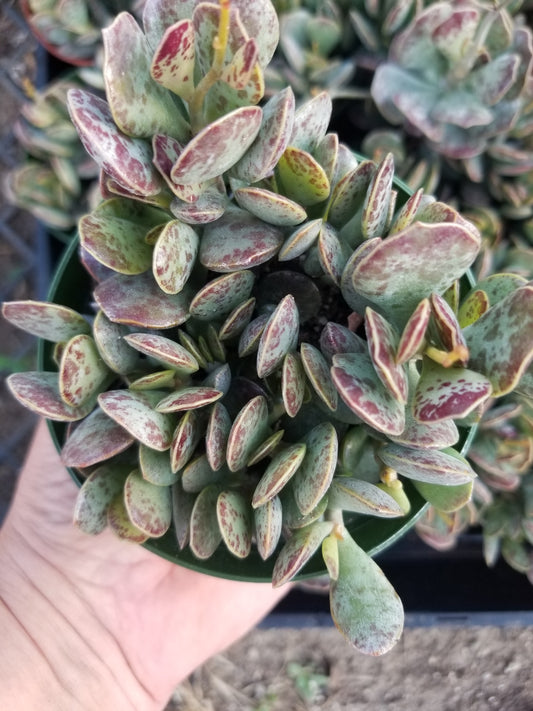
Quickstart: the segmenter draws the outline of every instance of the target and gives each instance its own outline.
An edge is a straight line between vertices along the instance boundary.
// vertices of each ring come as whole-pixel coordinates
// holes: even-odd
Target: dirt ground
[[[379,711],[386,708],[397,711],[489,711],[533,711],[533,681],[531,673],[533,654],[533,627],[440,627],[408,628],[399,644],[388,654],[379,658],[367,658],[352,650],[334,628],[279,628],[254,630],[225,653],[213,658],[177,689],[166,711]],[[9,397],[2,382],[0,394],[0,450],[5,454],[0,460],[0,520],[10,497],[18,463],[21,459],[27,438],[24,434],[13,440],[13,436],[31,428],[33,419]],[[16,5],[15,0],[1,0],[0,13],[0,61],[5,65],[22,41],[28,42],[28,55],[16,72],[32,71],[31,42],[13,26],[8,14]],[[17,256],[6,233],[0,232],[0,283],[4,284],[17,266]],[[10,212],[0,193],[0,212],[8,217],[9,227],[31,243],[34,225],[25,215]],[[8,360],[25,348],[18,334],[0,322],[0,356]],[[18,110],[16,101],[0,101],[0,143],[4,142]],[[32,282],[21,279],[12,298],[34,297]],[[0,171],[6,172],[9,162],[4,155],[0,161]]]

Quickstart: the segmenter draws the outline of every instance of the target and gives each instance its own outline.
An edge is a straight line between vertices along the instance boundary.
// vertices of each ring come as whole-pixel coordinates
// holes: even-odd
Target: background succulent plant
[[[277,15],[267,0],[213,4],[147,0],[141,29],[132,15],[122,12],[104,33],[106,99],[76,87],[69,92],[69,112],[85,147],[100,167],[103,202],[79,221],[81,259],[96,284],[80,314],[64,305],[24,302],[4,304],[6,319],[53,343],[57,371],[11,375],[9,386],[19,401],[47,418],[69,424],[61,458],[83,478],[74,521],[90,534],[108,525],[121,537],[140,542],[173,532],[176,549],[188,546],[198,560],[209,559],[222,543],[237,559],[255,555],[270,561],[275,586],[292,579],[319,550],[331,580],[331,611],[336,624],[360,651],[383,654],[398,640],[403,624],[402,604],[374,561],[360,547],[347,528],[361,515],[404,518],[414,502],[428,501],[440,512],[453,513],[470,501],[475,472],[466,458],[468,432],[488,400],[509,395],[520,383],[533,356],[533,288],[522,278],[503,275],[476,285],[468,271],[481,249],[480,231],[453,208],[422,193],[397,195],[391,154],[378,163],[358,158],[328,130],[332,99],[322,92],[296,109],[293,91],[286,87],[263,103],[264,74],[277,45]]]

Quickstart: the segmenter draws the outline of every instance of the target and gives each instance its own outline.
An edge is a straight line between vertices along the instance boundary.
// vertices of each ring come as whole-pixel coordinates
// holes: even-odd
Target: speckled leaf
[[[339,566],[339,574],[337,580],[332,581],[330,589],[330,604],[333,621],[342,634],[362,653],[377,656],[385,653],[391,649],[399,639],[403,630],[404,613],[401,601],[394,589],[377,564],[355,543],[345,529],[342,538],[338,538]]]
[[[107,511],[107,522],[112,531],[121,539],[140,544],[144,543],[149,537],[146,533],[137,528],[130,520],[125,504],[123,493],[119,493],[111,502]]]
[[[337,463],[338,451],[338,442],[336,430],[332,424],[327,421],[314,427],[304,439],[307,448],[304,459],[292,482],[292,486],[297,506],[303,515],[310,514],[318,505],[328,490],[334,474]]]
[[[394,163],[392,154],[388,153],[377,168],[368,188],[363,205],[361,221],[363,236],[367,239],[375,237],[381,237],[387,223],[391,198],[392,183],[394,175]]]
[[[194,89],[194,67],[195,61],[194,30],[192,21],[187,18],[176,23],[167,29],[154,54],[151,65],[151,75],[153,79],[167,89],[175,93],[188,102]]]
[[[223,403],[217,402],[212,406],[210,413],[205,436],[205,449],[208,462],[211,468],[215,471],[219,470],[225,462],[225,457],[227,442],[232,422],[229,414]]]
[[[394,398],[399,402],[405,404],[407,400],[408,385],[406,372],[403,366],[397,364],[395,358],[399,339],[396,331],[385,318],[371,308],[367,308],[365,314],[365,328],[370,356],[377,374],[383,384]]]
[[[152,51],[144,35],[133,16],[124,12],[116,16],[112,24],[102,30],[105,58],[103,72],[107,98],[115,121],[121,132],[129,136],[148,138],[157,133],[164,133],[185,141],[189,133],[189,127],[168,91],[153,80],[150,74]]]
[[[414,481],[413,484],[422,497],[438,510],[447,513],[451,513],[457,511],[467,504],[471,499],[473,488],[473,481],[468,482],[455,486],[446,486],[419,481]]]
[[[89,414],[94,407],[96,401],[92,399],[78,407],[73,407],[64,402],[60,396],[57,372],[31,372],[15,373],[8,376],[6,382],[12,395],[25,407],[31,411],[54,421],[70,422],[80,420]]]
[[[362,206],[369,186],[376,169],[375,165],[370,159],[362,162],[341,178],[335,186],[328,215],[328,219],[334,226],[338,228],[348,223]]]
[[[190,547],[195,556],[200,559],[208,559],[216,550],[222,539],[218,522],[216,507],[219,493],[219,488],[214,484],[203,489],[197,497],[192,510],[190,528]]]
[[[198,386],[192,386],[177,390],[159,401],[156,406],[157,411],[163,413],[181,412],[204,407],[212,403],[221,398],[225,394],[215,389]]]
[[[330,410],[335,411],[337,404],[337,391],[331,377],[329,367],[325,358],[317,348],[307,343],[302,343],[300,350],[302,364],[308,379],[314,390],[321,400]]]
[[[227,205],[227,198],[224,186],[219,184],[218,181],[213,181],[214,185],[207,185],[197,197],[194,202],[189,202],[177,197],[171,202],[170,209],[173,215],[186,224],[197,225],[203,225],[216,221],[223,215]]]
[[[307,221],[290,235],[284,242],[278,254],[279,261],[286,261],[294,259],[305,253],[315,242],[320,232],[323,222],[322,218],[318,218],[313,220]]]
[[[309,152],[313,152],[320,142],[325,136],[330,123],[332,108],[332,101],[330,95],[325,91],[318,94],[300,106],[295,113],[293,128],[289,144],[301,150]]]
[[[248,299],[254,283],[254,274],[248,270],[244,270],[222,275],[209,282],[197,292],[190,304],[190,311],[192,315],[199,319],[208,321],[226,314]]]
[[[321,333],[320,340],[320,349],[323,355],[330,361],[334,355],[346,353],[367,353],[368,348],[366,341],[352,331],[345,327],[333,322],[328,322]]]
[[[468,462],[454,450],[450,449],[444,450],[421,450],[411,449],[398,445],[388,443],[379,448],[378,455],[383,462],[403,476],[414,480],[437,484],[450,485],[458,485],[466,483],[475,478],[475,474]]]
[[[133,525],[148,536],[154,538],[161,537],[170,527],[172,515],[171,496],[170,487],[156,486],[145,480],[137,469],[129,474],[124,487],[124,499],[127,512]]]
[[[518,289],[500,301],[464,331],[470,353],[469,366],[485,375],[492,383],[494,396],[501,396],[513,390],[533,358],[533,286],[528,285]]]
[[[238,558],[246,558],[249,554],[251,550],[252,536],[252,521],[250,513],[249,505],[243,495],[236,491],[224,491],[219,494],[216,507],[218,522],[223,540],[230,552]]]
[[[96,286],[93,293],[96,301],[100,308],[111,321],[134,326],[142,326],[147,328],[160,329],[168,328],[179,325],[188,319],[190,297],[189,292],[185,290],[176,295],[163,293],[149,272],[135,277],[117,274],[110,277]]]
[[[179,199],[187,203],[193,203],[198,200],[210,183],[189,183],[179,184],[174,181],[171,176],[172,169],[181,154],[183,150],[183,146],[172,137],[161,134],[155,134],[152,140],[153,152],[153,163],[163,177],[167,185],[176,196]]]
[[[229,469],[234,472],[243,469],[251,455],[268,435],[268,410],[266,398],[259,395],[252,399],[240,410],[233,423],[228,438],[226,457]]]
[[[114,463],[106,463],[93,471],[84,482],[77,495],[73,516],[73,522],[75,526],[88,535],[96,535],[105,529],[107,525],[107,514],[110,504],[117,495],[122,492],[126,478],[131,469]]]
[[[102,311],[98,311],[93,324],[93,333],[100,355],[110,369],[117,373],[124,374],[131,372],[135,367],[139,359],[138,353],[127,344],[123,337],[129,333],[127,327],[111,322]]]
[[[480,237],[459,223],[425,224],[415,222],[408,228],[378,243],[367,253],[359,259],[348,263],[343,279],[350,277],[352,288],[356,294],[387,313],[388,319],[403,327],[420,301],[434,292],[441,293],[467,270],[476,256],[480,245]],[[351,307],[357,310],[360,304],[351,302],[351,295],[343,289],[343,295]],[[406,279],[405,274],[410,274],[412,278]]]
[[[395,217],[388,231],[389,236],[405,229],[413,222],[420,207],[424,194],[423,188],[421,188],[411,195]]]
[[[192,456],[203,433],[202,424],[203,424],[195,410],[190,410],[181,418],[174,432],[170,450],[170,465],[173,472],[177,472],[186,466]]]
[[[189,462],[181,473],[181,480],[183,488],[186,492],[193,493],[201,492],[205,487],[210,485],[215,484],[228,478],[228,470],[226,466],[223,466],[216,471],[211,468],[205,454],[201,454]]]
[[[258,46],[259,56],[259,62],[262,67],[266,67],[270,61],[278,44],[279,38],[279,25],[277,13],[273,5],[265,0],[233,0],[232,4],[238,11],[240,20],[248,36],[255,38]]]
[[[301,223],[306,217],[306,211],[299,203],[266,189],[255,187],[243,187],[234,190],[234,196],[240,207],[268,223],[279,226],[293,226]]]
[[[93,94],[80,89],[71,89],[68,95],[70,116],[79,134],[83,145],[102,170],[120,184],[136,194],[144,196],[157,195],[161,190],[163,183],[153,164],[150,146],[143,140],[125,135],[116,126],[107,102]]]
[[[398,343],[396,355],[396,361],[398,365],[405,363],[419,353],[423,347],[425,342],[425,336],[431,314],[431,305],[428,298],[424,298],[417,306],[408,320],[403,330]]]
[[[165,389],[174,387],[176,382],[176,371],[172,369],[167,369],[160,371],[152,372],[135,379],[129,383],[129,389],[136,391]]]
[[[232,382],[232,375],[230,366],[226,363],[217,366],[209,372],[202,382],[203,387],[211,387],[220,391],[227,395],[230,389]]]
[[[329,497],[329,505],[332,507],[363,514],[386,518],[402,516],[404,512],[392,496],[373,483],[349,477],[337,477],[332,480]]]
[[[233,55],[230,63],[223,68],[220,76],[220,80],[235,89],[239,90],[246,89],[254,74],[257,70],[258,49],[256,41],[252,38],[245,41],[237,50]],[[258,78],[256,75],[256,83]]]
[[[527,285],[527,279],[518,274],[510,273],[499,273],[497,274],[492,274],[478,282],[476,288],[484,291],[488,298],[490,308],[499,302],[516,291],[516,289]]]
[[[349,254],[337,235],[336,230],[328,223],[323,223],[320,232],[318,242],[318,254],[320,262],[324,271],[332,280],[336,285],[340,285],[341,276],[349,256]]]
[[[295,417],[300,409],[303,402],[305,391],[305,374],[300,360],[297,354],[290,352],[286,354],[283,361],[281,387],[281,392],[285,410],[290,417]]]
[[[289,294],[280,301],[280,302],[270,317],[261,335],[257,355],[257,373],[260,378],[270,375],[282,362],[286,354],[295,348],[299,331],[299,316],[297,307],[293,296]]]
[[[188,143],[172,168],[171,175],[173,181],[177,183],[198,183],[206,181],[221,175],[237,162],[253,142],[260,128],[262,117],[262,111],[259,107],[251,106],[246,106],[237,109],[211,123],[197,134]]]
[[[295,100],[293,91],[289,86],[273,95],[263,108],[263,118],[259,132],[254,142],[235,166],[231,170],[236,177],[249,183],[254,183],[260,181],[271,173],[287,146],[293,128]]]
[[[247,462],[247,467],[252,467],[260,461],[275,452],[284,436],[284,430],[276,430],[271,436],[264,440],[252,454]]]
[[[447,58],[450,63],[463,60],[468,51],[469,46],[478,28],[480,20],[480,12],[477,8],[471,7],[462,8],[458,7],[454,7],[448,18],[437,24],[431,33],[431,39],[434,44],[442,55]]]
[[[184,491],[179,481],[173,485],[171,490],[173,518],[173,525],[177,543],[180,550],[182,550],[189,544],[190,530],[190,524],[191,516],[196,496]]]
[[[281,536],[282,528],[282,507],[280,499],[276,496],[261,506],[254,510],[254,524],[257,549],[262,559],[265,560],[270,557],[276,548]]]
[[[141,332],[143,333],[133,333],[125,336],[125,339],[130,346],[136,350],[154,359],[162,365],[175,370],[182,374],[190,374],[196,372],[199,368],[199,364],[192,354],[184,347],[169,338],[156,334]]]
[[[304,206],[311,206],[323,201],[330,195],[330,185],[326,173],[310,153],[290,145],[286,149],[277,163],[276,172],[285,192],[291,199]]]
[[[215,271],[225,273],[254,267],[264,263],[276,254],[283,241],[283,234],[277,226],[267,224],[256,217],[240,209],[234,209],[227,212],[217,221],[205,227],[200,246],[200,262],[206,267]]]
[[[291,445],[274,455],[255,489],[252,500],[252,507],[255,508],[261,506],[278,494],[281,490],[294,475],[301,464],[305,455],[306,449],[306,445],[302,443]]]
[[[2,314],[5,319],[20,329],[40,338],[55,342],[67,341],[79,334],[87,334],[91,331],[89,323],[80,314],[66,306],[51,303],[28,300],[5,302],[2,306]]]
[[[253,297],[238,305],[228,316],[218,331],[218,337],[221,341],[230,340],[240,335],[249,323],[255,309],[256,299]]]
[[[369,356],[362,354],[343,354],[334,356],[331,374],[336,387],[346,405],[363,420],[379,431],[391,435],[399,435],[405,427],[405,410],[404,405],[394,398],[381,382],[376,373]]]
[[[159,286],[165,293],[174,294],[180,293],[188,280],[195,263],[199,245],[199,238],[196,232],[192,227],[177,220],[173,220],[167,223],[159,235],[153,250],[153,274]]]
[[[313,153],[314,156],[317,161],[323,168],[331,185],[336,175],[337,164],[339,149],[339,139],[337,133],[327,133],[319,143]]]
[[[489,308],[489,300],[486,292],[480,289],[476,289],[467,296],[465,300],[461,303],[458,314],[458,321],[461,328],[465,328],[479,319]]]
[[[298,530],[288,539],[281,550],[276,560],[273,571],[272,581],[273,587],[279,587],[293,578],[304,566],[321,545],[324,538],[331,533],[334,523],[327,521],[318,521]]]
[[[243,331],[240,337],[238,347],[238,355],[242,358],[253,353],[257,350],[261,336],[269,319],[268,314],[262,314],[250,322]]]
[[[88,417],[81,421],[77,428],[70,434],[61,451],[61,460],[66,466],[84,468],[108,459],[125,450],[134,442],[133,436],[112,420],[101,410],[97,407]]]
[[[100,394],[98,401],[102,409],[112,419],[127,430],[135,439],[149,447],[161,451],[168,449],[171,443],[173,430],[173,420],[166,415],[155,411],[154,406],[161,398],[161,394],[156,392],[134,392],[126,390],[111,390]]]
[[[445,349],[449,351],[453,351],[460,348],[466,349],[466,343],[456,316],[451,308],[443,298],[437,294],[433,293],[430,298],[433,314],[434,323],[441,342]],[[466,365],[466,362],[462,362],[461,365]]]
[[[139,463],[140,469],[143,479],[156,486],[172,486],[177,480],[177,475],[171,470],[170,459],[168,451],[160,452],[141,444],[139,447]]]
[[[62,351],[58,377],[60,395],[64,402],[73,407],[80,407],[96,395],[109,379],[110,371],[100,357],[94,339],[90,335],[81,334],[71,339],[64,347]]]
[[[445,368],[426,357],[424,362],[421,376],[416,388],[414,399],[414,417],[421,422],[435,422],[447,419],[462,419],[484,402],[492,394],[492,387],[489,379],[477,372],[464,368]]]

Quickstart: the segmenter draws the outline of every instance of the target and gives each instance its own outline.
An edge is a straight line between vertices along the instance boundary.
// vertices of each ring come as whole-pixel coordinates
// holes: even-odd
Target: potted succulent
[[[485,403],[514,391],[533,354],[533,288],[523,279],[502,274],[476,284],[469,270],[482,247],[479,230],[452,207],[396,182],[391,154],[378,163],[355,156],[329,129],[332,99],[324,92],[297,106],[288,86],[263,101],[265,73],[278,43],[278,17],[269,0],[205,2],[146,1],[141,24],[124,12],[104,32],[106,98],[76,87],[69,92],[69,113],[87,150],[100,167],[102,201],[79,221],[79,248],[74,242],[58,271],[49,303],[9,302],[2,308],[6,319],[41,338],[42,371],[10,375],[9,388],[22,403],[49,419],[64,462],[81,486],[73,520],[85,531],[96,535],[104,526],[182,564],[213,574],[283,584],[297,576],[329,573],[332,617],[341,631],[362,652],[381,655],[397,642],[404,622],[401,601],[371,556],[412,525],[427,503],[451,515],[470,500],[476,472],[465,457]]]

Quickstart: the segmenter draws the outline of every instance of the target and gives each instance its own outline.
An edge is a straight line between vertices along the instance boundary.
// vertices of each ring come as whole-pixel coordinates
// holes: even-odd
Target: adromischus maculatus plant
[[[397,201],[391,155],[378,164],[358,159],[328,131],[332,100],[323,93],[296,109],[292,90],[284,89],[262,105],[263,75],[277,44],[277,16],[268,0],[216,4],[152,0],[146,3],[142,28],[125,12],[104,32],[106,100],[78,88],[69,93],[70,114],[86,148],[100,166],[104,201],[79,223],[81,259],[96,283],[82,315],[63,305],[33,302],[4,303],[6,319],[54,343],[57,371],[13,374],[8,383],[20,402],[49,419],[70,423],[61,459],[84,477],[75,512],[75,524],[94,535],[108,525],[121,537],[140,543],[174,531],[176,550],[189,546],[198,559],[208,559],[222,543],[237,558],[272,557],[274,586],[292,579],[320,549],[331,580],[331,611],[336,624],[358,650],[381,655],[397,642],[404,624],[401,601],[377,565],[354,540],[347,528],[357,516],[405,517],[415,497],[452,512],[469,501],[475,473],[459,448],[482,403],[513,391],[533,354],[533,287],[505,279],[475,286],[467,274],[480,248],[479,231],[452,208],[418,191]]]

